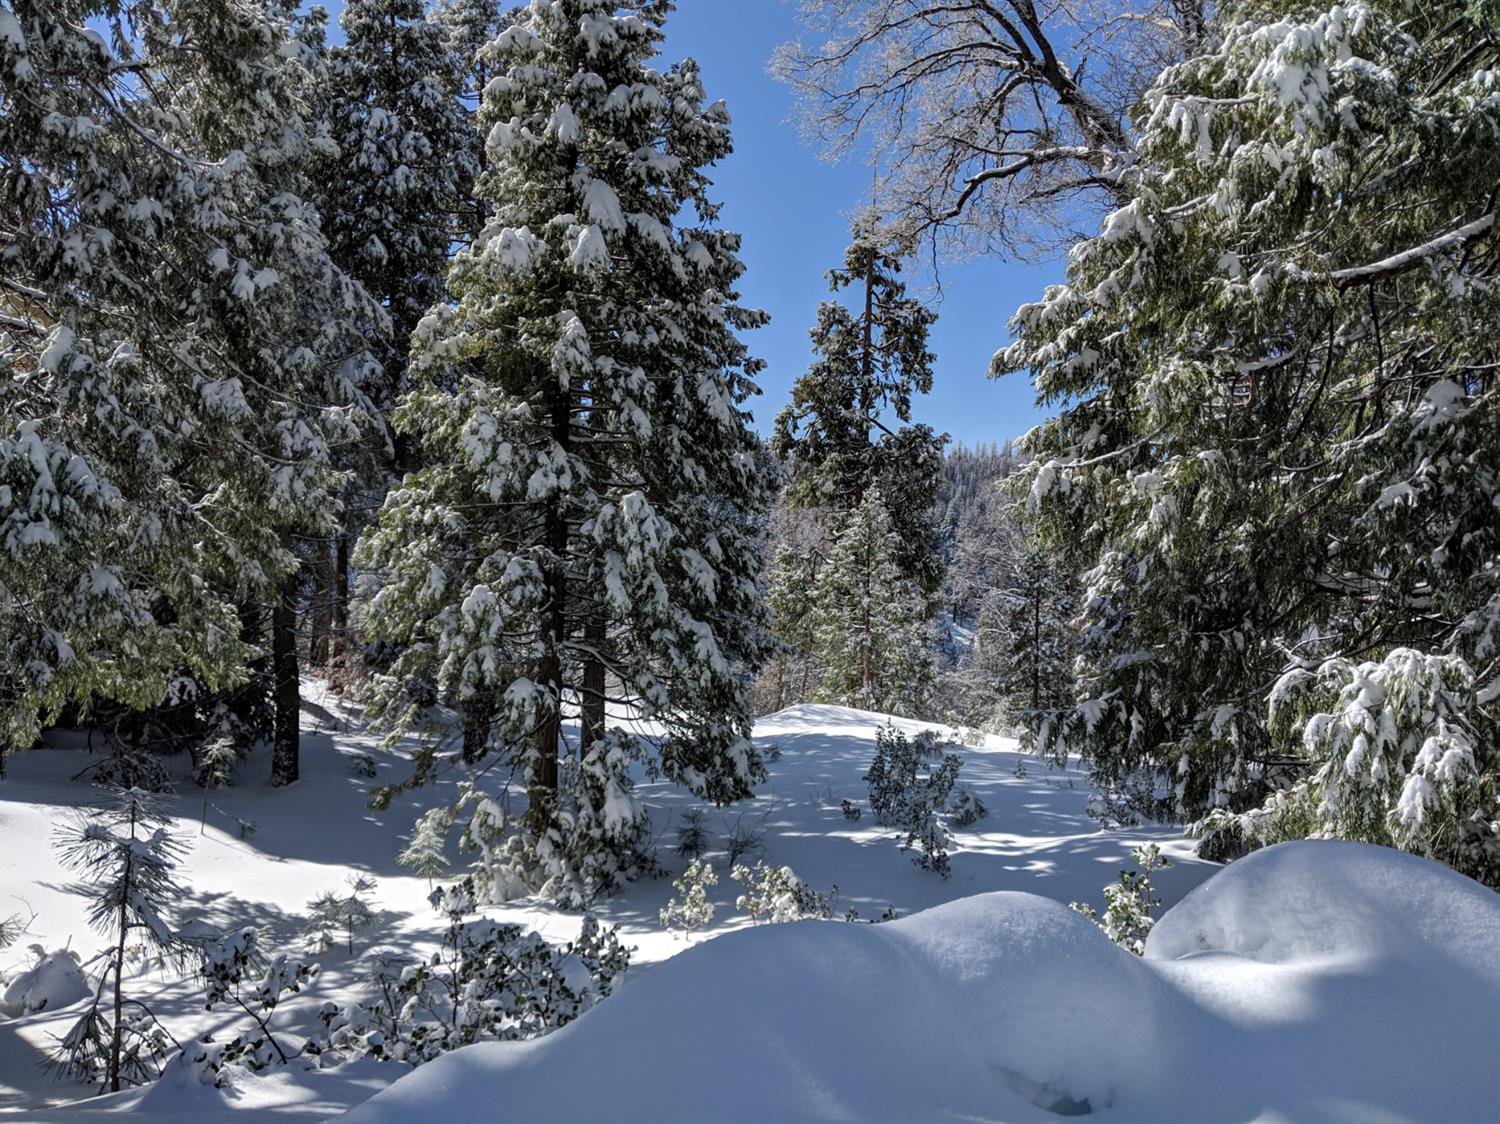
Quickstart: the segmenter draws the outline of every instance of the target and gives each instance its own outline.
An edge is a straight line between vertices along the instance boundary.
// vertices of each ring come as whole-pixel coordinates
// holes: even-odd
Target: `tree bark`
[[[551,557],[547,570],[548,603],[543,615],[544,652],[539,662],[537,682],[546,697],[546,711],[534,731],[532,768],[528,786],[530,828],[534,838],[541,838],[553,824],[559,782],[558,749],[561,738],[561,709],[565,691],[563,651],[567,635],[567,576],[568,526],[562,496],[554,496],[545,514],[544,538]],[[549,414],[553,440],[566,454],[570,446],[570,399],[567,390],[554,383],[549,393]]]
[[[332,658],[336,663],[346,657],[349,647],[349,612],[350,590],[349,580],[350,560],[350,536],[342,531],[335,540],[333,586],[334,596],[332,620]]]
[[[286,576],[277,592],[272,614],[272,671],[274,687],[274,727],[271,784],[278,787],[294,783],[300,776],[300,732],[299,728],[300,698],[295,625],[296,621],[295,600],[298,573],[295,569]],[[280,531],[282,548],[291,549],[291,534],[287,527]]]
[[[580,758],[590,745],[604,736],[606,727],[605,703],[606,671],[603,660],[593,653],[602,653],[607,635],[601,607],[597,605],[585,628],[584,638],[590,654],[585,656],[583,669],[580,740]]]
[[[315,590],[309,614],[310,630],[308,661],[310,667],[326,666],[329,658],[329,642],[333,621],[334,580],[333,575],[332,543],[318,543],[315,556],[317,560],[314,575]]]
[[[462,759],[465,763],[472,763],[481,759],[486,752],[494,711],[494,701],[488,696],[477,696],[463,704]]]

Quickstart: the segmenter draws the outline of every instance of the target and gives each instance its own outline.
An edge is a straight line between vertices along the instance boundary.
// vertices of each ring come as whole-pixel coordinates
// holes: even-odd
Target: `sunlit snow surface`
[[[1230,867],[1162,920],[1144,961],[1117,950],[1061,902],[1100,899],[1135,844],[1155,839],[1174,862],[1157,880],[1168,907],[1219,868],[1192,858],[1189,845],[1167,829],[1104,831],[1086,815],[1086,777],[1035,765],[1018,778],[1014,743],[998,738],[962,754],[961,780],[990,808],[989,818],[956,833],[951,881],[917,869],[869,815],[863,781],[882,716],[830,706],[797,706],[758,722],[757,742],[781,750],[754,802],[704,813],[719,881],[715,924],[688,942],[660,931],[656,912],[672,893],[670,878],[634,884],[595,910],[638,949],[624,987],[572,1028],[535,1044],[472,1049],[415,1071],[366,1108],[369,1119],[1024,1120],[1089,1110],[1110,1119],[1469,1120],[1493,1119],[1500,920],[1492,893],[1416,859],[1329,843],[1271,851]],[[374,813],[364,806],[365,788],[404,776],[403,748],[382,749],[349,710],[309,681],[302,782],[280,793],[266,786],[264,759],[251,759],[238,786],[215,794],[200,835],[201,793],[181,785],[179,828],[192,847],[183,872],[191,891],[180,922],[261,925],[269,943],[296,947],[306,901],[358,871],[374,876],[381,931],[324,955],[321,980],[284,1013],[291,1037],[313,1030],[319,1004],[356,998],[367,958],[378,947],[430,950],[440,931],[425,881],[402,873],[393,858],[416,813],[451,795],[456,775]],[[0,1020],[0,1114],[44,1120],[122,1111],[143,1119],[328,1118],[363,1102],[407,1071],[370,1062],[321,1072],[244,1077],[227,1093],[169,1078],[150,1088],[63,1105],[88,1091],[50,1081],[36,1065],[76,1008]],[[99,943],[49,846],[60,811],[89,792],[68,778],[92,759],[64,744],[13,758],[0,789],[0,915],[28,905],[38,913],[29,941],[91,953]],[[764,830],[765,857],[870,917],[892,904],[903,920],[883,925],[815,923],[745,929],[721,847],[736,824]],[[179,1037],[229,1025],[202,1010],[199,983],[146,975],[133,984]],[[680,813],[698,804],[667,784],[643,784],[664,860],[674,875],[686,864],[670,850]],[[522,902],[491,911],[563,941],[577,934],[578,916]],[[375,782],[350,772],[356,752],[376,761]],[[23,968],[29,956],[19,947],[0,955],[0,968]],[[842,799],[866,808],[861,821],[845,820]],[[234,817],[255,821],[255,833],[240,839]]]

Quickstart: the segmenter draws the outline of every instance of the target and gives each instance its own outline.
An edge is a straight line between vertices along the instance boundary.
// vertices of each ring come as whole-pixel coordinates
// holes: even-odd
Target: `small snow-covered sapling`
[[[375,881],[362,875],[350,875],[348,879],[349,892],[344,894],[329,890],[308,903],[309,915],[305,930],[314,937],[314,948],[321,953],[332,946],[334,931],[342,931],[346,937],[347,951],[352,954],[354,933],[373,924],[375,916],[363,896],[375,888]]]

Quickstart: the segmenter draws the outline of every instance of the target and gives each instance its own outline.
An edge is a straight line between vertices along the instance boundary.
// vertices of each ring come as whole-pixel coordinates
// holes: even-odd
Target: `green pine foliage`
[[[326,526],[338,507],[334,448],[358,435],[373,366],[361,329],[385,315],[330,258],[304,174],[316,142],[300,98],[317,63],[280,8],[218,0],[28,6],[0,12],[0,171],[5,197],[4,295],[0,300],[0,745],[25,749],[66,704],[115,700],[138,710],[163,703],[170,686],[207,692],[243,681],[256,651],[239,609],[263,601],[295,562],[276,531],[288,525]]]
[[[817,359],[792,387],[791,401],[776,418],[771,449],[789,467],[788,498],[796,506],[827,512],[833,521],[859,507],[872,488],[882,490],[888,514],[899,534],[902,571],[927,594],[936,590],[942,574],[932,521],[945,438],[936,436],[928,426],[910,423],[913,397],[931,390],[933,357],[926,343],[935,314],[907,292],[899,276],[901,257],[882,245],[872,219],[857,221],[843,267],[828,272],[832,292],[850,291],[855,309],[840,300],[823,301],[811,336]],[[888,417],[901,423],[892,429]]]
[[[1146,769],[1167,782],[1179,815],[1235,814],[1263,807],[1256,839],[1333,833],[1394,841],[1500,885],[1500,817],[1496,813],[1500,636],[1500,406],[1495,185],[1500,179],[1493,15],[1469,3],[1377,3],[1349,7],[1236,2],[1221,9],[1211,50],[1163,73],[1140,106],[1135,161],[1117,177],[1124,201],[1071,256],[1067,281],[1015,315],[1016,342],[995,356],[995,372],[1034,371],[1041,401],[1059,414],[1029,437],[1031,500],[1049,547],[1084,576],[1084,701],[1046,735],[1056,752],[1082,752],[1107,783]]]
[[[422,320],[413,339],[412,387],[394,414],[395,427],[413,441],[417,466],[389,496],[358,556],[383,582],[368,612],[368,634],[400,654],[376,688],[376,711],[396,727],[419,719],[407,686],[430,680],[485,718],[469,759],[491,756],[515,765],[529,792],[524,822],[487,812],[463,834],[486,854],[487,893],[540,891],[568,902],[586,900],[642,868],[643,818],[626,769],[642,756],[700,796],[721,803],[744,797],[762,771],[751,741],[742,669],[758,666],[766,645],[759,595],[756,520],[767,490],[745,407],[758,368],[735,333],[765,320],[736,302],[739,238],[718,227],[705,169],[731,151],[727,112],[706,100],[695,63],[653,68],[668,4],[653,0],[621,13],[603,0],[533,6],[485,50],[494,67],[479,116],[489,163],[474,187],[490,216],[477,240],[456,256],[446,281],[453,298]],[[649,743],[605,725],[605,700],[628,704],[664,731]],[[582,705],[583,745],[563,751],[562,706],[573,699]]]
[[[901,540],[891,523],[882,494],[872,489],[844,521],[813,587],[812,642],[823,674],[818,699],[891,714],[914,715],[923,711],[933,676],[932,625],[926,612],[927,600],[901,566]]]

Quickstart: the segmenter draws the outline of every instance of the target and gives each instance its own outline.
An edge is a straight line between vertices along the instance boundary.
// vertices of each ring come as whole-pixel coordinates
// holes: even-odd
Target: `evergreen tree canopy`
[[[899,277],[900,258],[880,245],[868,219],[857,224],[842,268],[828,272],[831,291],[854,290],[859,307],[856,312],[839,300],[823,301],[811,336],[818,357],[792,387],[792,400],[776,417],[772,450],[790,466],[789,497],[798,506],[825,508],[841,515],[857,508],[871,488],[880,488],[902,539],[902,569],[928,592],[937,588],[942,568],[936,555],[932,519],[945,437],[937,437],[928,425],[910,424],[912,396],[931,391],[933,355],[927,350],[927,336],[936,315],[907,293]],[[892,428],[887,419],[904,423]]]
[[[764,646],[755,519],[766,503],[766,486],[744,403],[759,367],[734,334],[765,319],[735,303],[739,237],[717,228],[704,168],[731,151],[724,105],[706,105],[695,63],[652,69],[668,4],[655,0],[620,11],[608,0],[566,0],[534,5],[489,48],[497,68],[479,114],[490,163],[475,187],[492,214],[478,240],[458,254],[447,279],[454,301],[425,318],[416,332],[412,390],[395,414],[396,426],[416,437],[421,467],[392,492],[361,551],[386,580],[371,606],[370,632],[404,649],[381,696],[387,717],[400,720],[402,683],[428,674],[466,703],[483,702],[493,715],[486,748],[522,770],[531,808],[510,868],[525,886],[569,899],[585,899],[627,873],[640,820],[625,772],[627,757],[650,754],[667,776],[715,802],[743,798],[762,771],[751,741],[742,670],[758,665]],[[605,725],[605,698],[659,724],[663,735],[651,743]],[[584,714],[580,756],[560,772],[562,706],[577,698]]]
[[[995,356],[995,372],[1034,370],[1041,402],[1061,412],[1032,435],[1031,500],[1053,548],[1086,573],[1086,701],[1054,735],[1111,776],[1146,767],[1170,779],[1174,804],[1187,814],[1252,807],[1293,776],[1304,781],[1271,807],[1296,806],[1296,831],[1332,831],[1412,847],[1492,880],[1500,864],[1495,717],[1500,691],[1500,387],[1497,383],[1496,185],[1500,180],[1500,107],[1493,5],[1374,3],[1343,7],[1238,2],[1223,9],[1210,51],[1165,72],[1144,100],[1129,199],[1071,256],[1067,281],[1015,315],[1017,342]],[[1370,815],[1349,816],[1349,800],[1366,801]]]
[[[823,678],[820,699],[887,713],[911,715],[921,712],[932,677],[932,629],[927,617],[925,597],[899,567],[900,539],[893,529],[880,491],[872,489],[844,520],[813,590],[813,636]]]
[[[303,176],[314,143],[297,95],[314,63],[279,9],[222,0],[145,2],[18,6],[0,10],[0,244],[0,745],[25,748],[65,702],[112,698],[140,708],[161,703],[171,684],[234,682],[254,651],[242,638],[237,605],[267,590],[292,563],[275,530],[290,523],[321,525],[336,509],[333,449],[356,436],[373,367],[360,329],[384,319],[359,284],[332,264]]]

